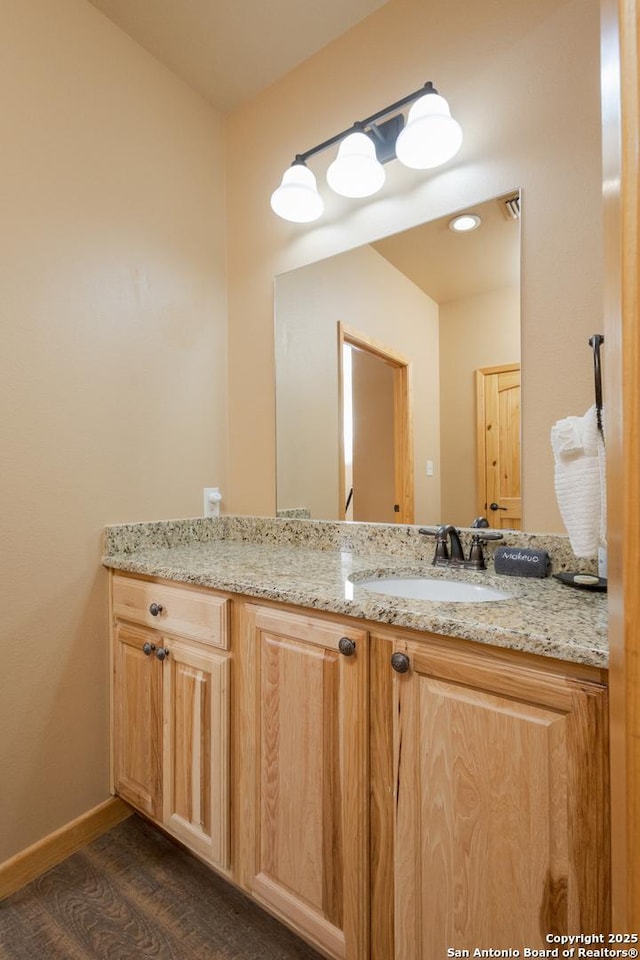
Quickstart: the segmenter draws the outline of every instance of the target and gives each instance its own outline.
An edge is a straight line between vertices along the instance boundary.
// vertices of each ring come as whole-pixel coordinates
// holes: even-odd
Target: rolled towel
[[[593,405],[582,417],[571,416],[557,422],[551,429],[551,442],[555,463],[555,488],[559,509],[570,539],[572,550],[577,557],[596,557],[599,545],[606,543],[606,510],[605,455],[604,443],[597,425],[596,409]]]
[[[540,549],[505,547],[499,547],[494,554],[494,567],[496,574],[526,577],[547,577],[550,570],[550,558],[548,552]]]

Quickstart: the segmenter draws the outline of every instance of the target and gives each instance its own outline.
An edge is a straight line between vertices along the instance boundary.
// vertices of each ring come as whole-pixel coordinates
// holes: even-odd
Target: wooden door
[[[603,128],[604,237],[606,370],[609,623],[611,694],[611,732],[614,928],[621,933],[640,930],[640,714],[640,498],[638,482],[640,471],[640,260],[640,79],[638,40],[640,9],[637,0],[601,0],[601,77]]]
[[[135,807],[154,819],[160,819],[162,804],[162,665],[156,658],[157,637],[153,632],[119,623],[115,626],[114,661],[114,712],[113,723],[114,745],[114,780],[117,793]]]
[[[477,388],[477,459],[478,515],[486,516],[491,527],[501,529],[520,529],[522,521],[521,480],[520,364],[515,364],[481,369],[476,372]]]
[[[246,617],[253,657],[252,697],[243,709],[247,737],[240,750],[244,766],[251,765],[251,779],[246,768],[241,774],[256,803],[246,814],[242,840],[243,882],[258,900],[331,957],[364,960],[368,957],[368,804],[367,661],[364,632],[303,616],[248,604]],[[356,644],[351,656],[338,652],[341,637]]]
[[[173,640],[164,643],[170,654],[164,662],[164,800],[163,823],[170,832],[185,842],[189,848],[223,870],[229,868],[229,678],[230,668],[228,655],[212,651],[185,641]]]
[[[409,655],[410,671],[394,678],[396,818],[395,855],[395,960],[428,960],[447,956],[447,950],[548,948],[545,935],[609,930],[609,882],[606,741],[606,692],[604,687],[501,662],[499,669],[486,658],[458,651],[448,654],[413,643],[397,644],[397,649]]]

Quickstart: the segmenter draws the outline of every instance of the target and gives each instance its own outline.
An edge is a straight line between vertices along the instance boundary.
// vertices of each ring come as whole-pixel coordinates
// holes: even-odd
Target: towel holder
[[[600,334],[595,334],[587,340],[593,351],[595,391],[595,398],[597,427],[604,439],[602,419],[602,382],[601,367],[600,348],[604,341],[604,335]]]

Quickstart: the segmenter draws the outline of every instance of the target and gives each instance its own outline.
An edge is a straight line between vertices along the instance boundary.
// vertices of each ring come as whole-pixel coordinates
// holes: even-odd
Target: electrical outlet
[[[220,502],[222,498],[220,492],[219,488],[215,487],[203,488],[203,517],[218,517],[220,514]]]

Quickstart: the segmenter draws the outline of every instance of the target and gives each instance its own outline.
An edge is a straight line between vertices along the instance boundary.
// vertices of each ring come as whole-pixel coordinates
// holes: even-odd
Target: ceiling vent
[[[503,199],[500,202],[505,219],[512,221],[520,219],[520,197],[519,192]]]

